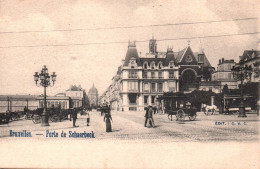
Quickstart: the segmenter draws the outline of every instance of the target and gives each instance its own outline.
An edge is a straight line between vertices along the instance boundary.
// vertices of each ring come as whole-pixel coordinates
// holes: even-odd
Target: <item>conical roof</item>
[[[135,58],[138,66],[141,66],[140,58],[139,58],[135,43],[136,42],[129,42],[128,48],[125,59],[124,64],[124,66],[128,66],[129,62],[129,61],[131,58]]]

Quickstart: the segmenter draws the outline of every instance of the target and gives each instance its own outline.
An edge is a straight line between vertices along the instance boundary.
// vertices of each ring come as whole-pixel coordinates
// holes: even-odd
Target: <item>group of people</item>
[[[106,125],[106,132],[112,132],[112,128],[111,124],[112,120],[111,111],[110,107],[107,104],[101,108],[101,112],[102,116],[104,113],[104,121]],[[70,122],[72,117],[73,123],[73,127],[79,127],[75,125],[77,124],[76,123],[78,111],[75,109],[74,109],[69,113],[70,115]],[[82,115],[83,114],[87,116],[87,126],[89,126],[90,122],[90,114],[88,110],[89,109],[84,108],[82,111],[83,111]]]
[[[72,118],[73,121],[73,127],[79,127],[75,125],[77,124],[76,123],[78,111],[75,109],[73,109],[73,110],[69,112],[70,118],[70,122]],[[90,115],[89,110],[88,112],[86,108],[82,108],[84,109],[82,110],[87,117],[87,126],[89,126],[90,122]]]

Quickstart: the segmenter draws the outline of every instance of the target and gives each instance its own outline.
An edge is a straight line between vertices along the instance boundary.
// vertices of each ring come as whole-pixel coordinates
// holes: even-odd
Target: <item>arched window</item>
[[[151,62],[151,69],[155,69],[155,63],[153,62]]]
[[[158,65],[158,69],[162,69],[163,67],[161,61]]]
[[[148,63],[146,61],[143,66],[145,68],[143,69],[148,69]]]

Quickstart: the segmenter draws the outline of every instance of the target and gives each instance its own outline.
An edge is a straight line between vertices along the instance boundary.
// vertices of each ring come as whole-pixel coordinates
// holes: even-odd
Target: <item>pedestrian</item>
[[[149,106],[147,117],[148,117],[149,124],[153,127],[155,127],[153,117],[153,111],[152,106]]]
[[[74,127],[78,127],[76,126],[77,112],[75,108],[72,112],[73,126]]]
[[[145,116],[145,122],[144,127],[147,127],[148,116],[148,112],[150,104],[149,106],[145,108],[145,112],[146,111],[144,118]]]
[[[112,128],[111,123],[112,119],[110,109],[106,109],[104,117],[104,121],[106,124],[106,132],[112,132]],[[105,107],[108,108],[108,106]]]
[[[90,112],[85,110],[87,118],[87,126],[89,126],[90,120]]]
[[[70,109],[68,110],[69,116],[70,122],[72,118],[72,111],[74,110]]]

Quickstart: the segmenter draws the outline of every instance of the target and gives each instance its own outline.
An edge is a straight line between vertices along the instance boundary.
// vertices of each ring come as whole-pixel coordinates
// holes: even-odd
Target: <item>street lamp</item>
[[[47,110],[46,93],[46,87],[50,86],[50,87],[54,86],[54,84],[56,80],[56,76],[57,76],[54,71],[52,75],[51,76],[52,80],[52,84],[51,85],[50,78],[48,71],[48,69],[45,64],[41,71],[41,73],[35,72],[34,76],[34,80],[36,84],[37,87],[41,87],[40,86],[44,87],[44,108],[42,116],[42,122],[41,126],[49,126],[48,119],[48,114],[46,110]],[[40,83],[38,84],[39,79],[40,79]]]
[[[239,116],[237,117],[247,117],[245,113],[245,108],[243,94],[243,84],[244,80],[246,80],[250,81],[251,79],[252,71],[253,71],[251,66],[246,66],[248,65],[242,66],[243,65],[239,65],[237,66],[233,66],[231,70],[234,78],[236,80],[241,81],[240,96],[241,101],[240,99],[239,112]]]

